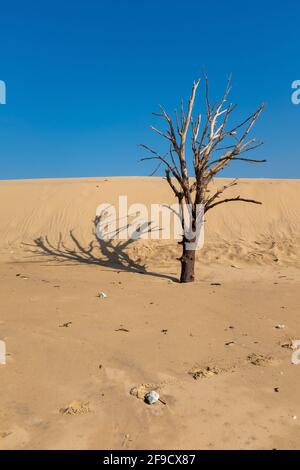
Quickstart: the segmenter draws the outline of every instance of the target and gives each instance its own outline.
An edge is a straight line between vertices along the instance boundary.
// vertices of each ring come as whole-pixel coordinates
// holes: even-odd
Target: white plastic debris
[[[283,324],[279,324],[274,327],[277,329],[284,329],[285,327],[285,325]]]
[[[5,341],[1,340],[0,341],[0,364],[5,365],[6,363],[6,346]]]
[[[299,365],[300,363],[300,340],[292,340],[291,347],[291,348],[293,351],[291,360],[292,364]]]
[[[100,292],[98,295],[98,296],[100,299],[104,299],[107,298],[107,294],[103,293],[105,292]]]
[[[153,390],[152,390],[148,392],[147,392],[144,397],[145,402],[151,405],[155,403],[159,400],[159,393]]]
[[[294,420],[298,419],[297,418],[297,416],[295,415],[291,418]]]
[[[300,340],[292,340],[291,345],[291,349],[294,350],[299,349],[300,345]]]

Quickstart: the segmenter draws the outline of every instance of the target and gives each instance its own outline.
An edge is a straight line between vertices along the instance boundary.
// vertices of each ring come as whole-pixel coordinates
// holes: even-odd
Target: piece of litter
[[[64,323],[58,326],[61,327],[65,327],[65,328],[69,327],[72,323],[71,321]]]
[[[299,365],[300,361],[299,356],[299,349],[295,349],[292,355],[291,362],[291,363],[295,365]]]
[[[217,282],[214,282],[209,285],[213,286],[221,286],[221,283]]]
[[[147,392],[144,397],[144,401],[148,404],[151,405],[157,402],[159,399],[160,398],[159,393],[153,390],[152,390],[148,392]]]
[[[274,390],[277,394],[279,391],[279,387],[275,387]]]
[[[125,434],[122,445],[122,447],[126,447],[127,445],[128,444],[133,441],[132,440],[131,438],[130,440],[130,434]]]
[[[291,349],[294,350],[298,349],[300,344],[300,341],[298,340],[292,340],[291,345]]]
[[[230,342],[226,342],[225,345],[225,346],[229,346],[236,343],[233,341],[228,341]]]
[[[297,416],[295,415],[291,418],[294,420],[298,419],[297,418]]]
[[[1,340],[0,341],[0,365],[5,365],[6,363],[6,357],[8,354],[6,352],[6,345],[5,341]]]
[[[98,295],[98,296],[100,299],[104,299],[107,298],[107,294],[103,293],[105,292],[100,292]]]
[[[285,325],[283,324],[279,324],[274,327],[277,329],[284,329],[285,327]]]
[[[125,328],[120,328],[115,330],[116,332],[120,331],[125,332],[129,332],[129,330]]]

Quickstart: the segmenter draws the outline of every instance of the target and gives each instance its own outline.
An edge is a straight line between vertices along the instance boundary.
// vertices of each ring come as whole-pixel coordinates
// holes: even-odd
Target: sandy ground
[[[300,182],[283,180],[244,180],[232,193],[262,200],[263,205],[227,204],[211,211],[207,217],[204,248],[198,254],[196,283],[187,285],[178,285],[178,248],[175,241],[143,241],[99,244],[93,234],[93,221],[97,205],[103,202],[116,202],[118,194],[128,194],[129,202],[174,202],[166,183],[159,178],[95,178],[89,179],[19,181],[0,181],[0,339],[7,343],[7,363],[0,366],[0,449],[295,449],[300,447],[300,366],[291,364],[290,340],[300,339],[299,292],[300,215],[299,210]],[[164,402],[149,406],[140,398],[147,389],[158,389]],[[99,292],[106,292],[107,299],[98,298]]]

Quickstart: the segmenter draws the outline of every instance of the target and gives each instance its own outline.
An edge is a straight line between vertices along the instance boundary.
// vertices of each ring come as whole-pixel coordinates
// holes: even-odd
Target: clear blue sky
[[[295,0],[275,1],[253,0],[246,3],[235,0],[220,1],[184,0],[123,0],[105,1],[88,0],[11,1],[1,2],[0,45],[1,49],[0,78],[7,84],[7,105],[0,105],[0,179],[118,175],[148,175],[153,165],[137,162],[142,154],[137,144],[161,145],[148,128],[156,119],[149,114],[161,103],[172,111],[181,97],[187,98],[193,80],[205,69],[211,81],[212,97],[219,97],[223,91],[227,75],[233,73],[232,101],[238,103],[237,118],[252,111],[264,100],[267,106],[254,133],[265,141],[265,146],[255,155],[268,158],[268,163],[263,165],[237,164],[224,172],[224,176],[300,178],[300,105],[296,106],[291,103],[291,82],[300,78],[299,33],[300,3]]]

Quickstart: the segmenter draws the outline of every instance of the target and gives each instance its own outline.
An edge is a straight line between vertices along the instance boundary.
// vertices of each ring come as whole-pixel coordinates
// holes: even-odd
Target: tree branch
[[[250,199],[242,198],[239,196],[238,196],[234,198],[229,198],[219,201],[207,206],[205,206],[204,212],[206,213],[207,211],[220,204],[236,201],[243,202],[258,204],[262,205],[262,202],[256,200]]]

